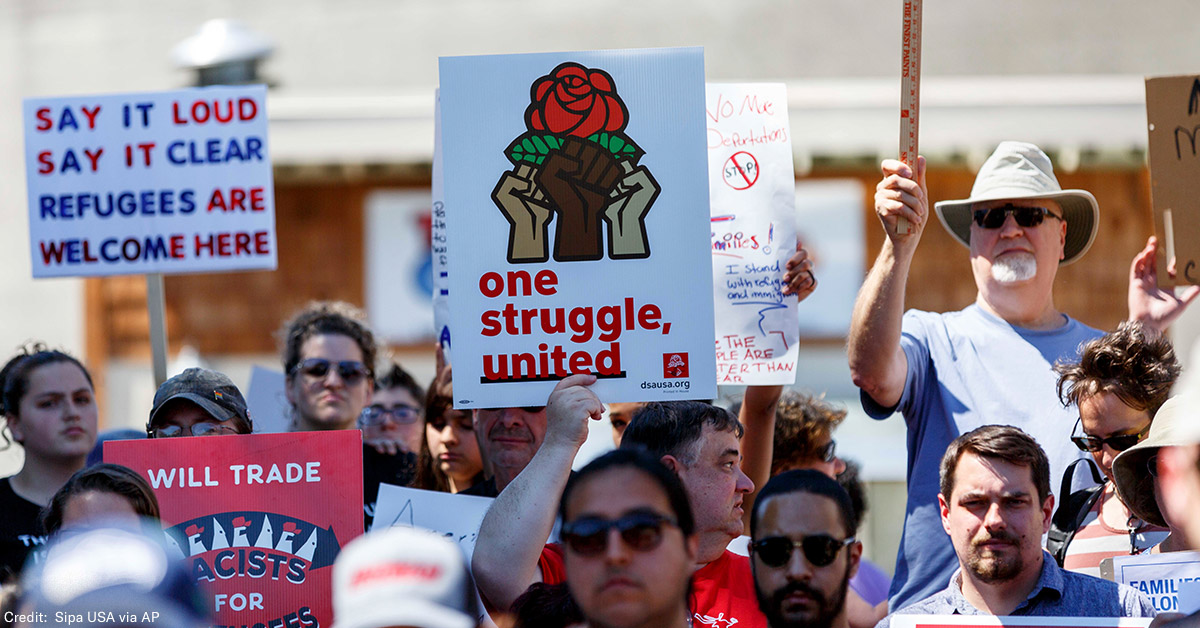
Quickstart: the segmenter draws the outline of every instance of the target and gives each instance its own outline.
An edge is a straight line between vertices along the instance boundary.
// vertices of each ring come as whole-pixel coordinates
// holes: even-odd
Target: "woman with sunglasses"
[[[1088,452],[1104,476],[1099,487],[1071,493],[1072,472],[1065,473],[1058,511],[1054,515],[1048,548],[1066,569],[1099,576],[1099,565],[1104,558],[1141,553],[1162,542],[1169,530],[1146,522],[1131,512],[1118,496],[1113,482],[1112,465],[1116,456],[1144,439],[1149,431],[1153,416],[1166,400],[1180,369],[1169,341],[1158,335],[1151,336],[1140,323],[1123,322],[1117,330],[1084,345],[1079,364],[1057,364],[1059,375],[1058,391],[1065,404],[1075,406],[1080,414],[1071,440],[1080,450]]]
[[[280,334],[283,347],[283,365],[286,375],[286,396],[293,410],[292,431],[313,431],[354,429],[361,412],[371,401],[376,349],[374,335],[364,322],[365,318],[361,311],[344,302],[317,302],[311,304],[286,323]]]
[[[41,510],[68,479],[83,467],[96,439],[98,414],[92,381],[88,372],[78,360],[60,351],[48,350],[44,345],[34,344],[13,358],[0,370],[1,396],[4,418],[12,440],[21,445],[24,451],[24,462],[20,472],[0,481],[0,566],[0,580],[6,580],[20,571],[29,552],[44,542],[38,519]]]

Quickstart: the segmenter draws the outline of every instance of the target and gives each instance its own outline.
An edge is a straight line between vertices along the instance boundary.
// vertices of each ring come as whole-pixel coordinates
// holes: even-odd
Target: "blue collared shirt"
[[[1038,582],[1025,600],[1009,615],[1018,616],[1117,617],[1153,617],[1155,613],[1152,603],[1143,593],[1125,585],[1061,569],[1048,553],[1043,552],[1043,563]],[[974,607],[962,594],[960,582],[961,569],[954,573],[947,588],[921,601],[906,607],[886,617],[877,624],[875,628],[890,628],[891,615],[902,614],[958,615],[985,615],[989,614]]]

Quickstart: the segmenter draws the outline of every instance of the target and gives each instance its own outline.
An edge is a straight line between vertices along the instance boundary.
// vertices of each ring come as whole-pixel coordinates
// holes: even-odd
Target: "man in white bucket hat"
[[[1067,464],[1082,455],[1069,439],[1075,417],[1057,400],[1053,364],[1060,359],[1077,360],[1079,344],[1102,334],[1055,309],[1052,289],[1058,267],[1078,260],[1094,241],[1098,224],[1098,203],[1087,190],[1062,190],[1045,153],[1030,143],[1002,142],[979,170],[970,198],[936,203],[937,217],[954,238],[969,249],[971,267],[978,293],[974,305],[951,313],[904,312],[905,289],[914,254],[930,215],[923,157],[918,160],[917,172],[897,160],[885,160],[874,204],[886,234],[884,245],[856,300],[847,355],[854,382],[860,389],[864,410],[875,419],[885,419],[899,409],[908,424],[908,500],[905,525],[888,605],[893,611],[943,590],[957,565],[953,547],[941,527],[937,501],[938,461],[954,437],[986,424],[1012,424],[1039,441],[1051,461],[1051,486],[1058,487]],[[1200,291],[1192,288],[1180,297],[1158,288],[1155,276],[1155,243],[1152,239],[1133,261],[1129,295],[1130,316],[1161,332]],[[901,217],[911,226],[906,234],[896,231]]]

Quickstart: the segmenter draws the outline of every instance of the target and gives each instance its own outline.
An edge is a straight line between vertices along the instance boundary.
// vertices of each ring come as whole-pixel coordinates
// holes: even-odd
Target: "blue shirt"
[[[1061,569],[1047,552],[1043,552],[1042,569],[1036,585],[1027,597],[1010,615],[1015,616],[1115,617],[1155,617],[1155,611],[1149,598],[1129,586]],[[875,628],[890,628],[890,619],[895,614],[966,615],[990,615],[975,608],[962,594],[960,583],[961,571],[955,571],[948,587],[932,596],[887,616],[877,624]]]
[[[940,461],[949,444],[960,435],[983,425],[1000,424],[1017,426],[1038,441],[1050,459],[1050,490],[1058,493],[1062,475],[1070,462],[1085,455],[1068,440],[1078,414],[1074,408],[1064,408],[1057,395],[1054,363],[1059,360],[1078,361],[1080,345],[1102,333],[1066,316],[1063,326],[1050,330],[1029,330],[1012,325],[974,304],[961,311],[942,314],[911,310],[903,317],[901,346],[908,360],[905,387],[897,408],[882,408],[863,392],[861,400],[868,415],[881,420],[900,410],[907,424],[908,465],[906,518],[888,603],[892,611],[938,592],[959,564],[949,539],[942,527],[937,499]]]

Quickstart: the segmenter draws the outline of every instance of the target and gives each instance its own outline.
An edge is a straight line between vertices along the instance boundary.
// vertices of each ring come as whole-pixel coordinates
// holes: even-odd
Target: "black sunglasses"
[[[1105,444],[1115,451],[1125,451],[1142,440],[1148,433],[1151,426],[1147,425],[1146,429],[1134,434],[1115,435],[1104,438],[1087,435],[1078,436],[1072,435],[1071,440],[1080,450],[1093,453],[1100,452]],[[1077,420],[1077,427],[1080,422]]]
[[[820,534],[803,537],[800,541],[794,541],[788,537],[780,536],[768,537],[752,543],[751,547],[754,553],[764,565],[774,568],[782,567],[788,563],[795,548],[800,548],[808,562],[817,567],[823,567],[833,563],[841,549],[857,541],[853,536],[840,541],[829,535]]]
[[[293,367],[291,374],[299,372],[314,379],[324,379],[330,371],[331,367],[335,367],[340,378],[348,385],[354,385],[370,375],[370,372],[362,362],[354,361],[342,361],[334,362],[321,358],[309,358],[300,362]]]
[[[616,529],[625,544],[636,551],[643,552],[652,550],[660,544],[663,536],[662,528],[666,525],[677,526],[675,519],[650,511],[635,511],[614,520],[591,517],[582,518],[562,525],[561,538],[574,553],[584,556],[595,556],[604,552],[608,547],[609,529]]]
[[[833,462],[836,456],[836,441],[832,440],[818,450],[817,457],[827,464]]]
[[[1027,228],[1035,227],[1041,224],[1047,216],[1060,219],[1062,218],[1044,207],[1023,207],[1010,204],[988,209],[974,209],[973,214],[974,220],[978,226],[987,229],[998,229],[1003,225],[1008,215],[1012,215],[1019,226]]]

